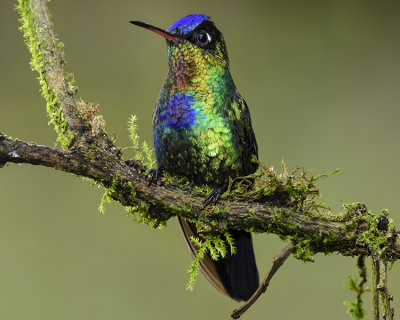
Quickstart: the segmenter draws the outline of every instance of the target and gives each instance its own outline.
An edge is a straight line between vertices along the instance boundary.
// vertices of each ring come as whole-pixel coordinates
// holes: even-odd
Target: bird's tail
[[[258,287],[259,283],[258,271],[256,265],[252,242],[250,233],[242,231],[230,231],[234,241],[236,249],[236,254],[227,253],[227,256],[216,261],[212,259],[210,255],[206,254],[200,262],[200,268],[205,276],[212,285],[221,292],[238,301],[245,301],[249,299]],[[190,252],[194,255],[197,250],[196,246],[190,240],[192,236],[199,237],[195,226],[179,216],[179,222],[185,239],[188,245]]]

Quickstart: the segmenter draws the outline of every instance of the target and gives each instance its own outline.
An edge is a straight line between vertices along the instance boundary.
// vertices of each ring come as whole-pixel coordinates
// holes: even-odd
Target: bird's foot
[[[224,184],[223,186],[215,188],[205,199],[203,202],[203,208],[207,207],[209,205],[213,202],[214,202],[214,206],[218,201],[220,197],[227,189],[227,185]]]
[[[145,178],[146,181],[149,177],[149,187],[153,182],[156,183],[162,176],[162,171],[159,169],[150,169],[146,175]]]

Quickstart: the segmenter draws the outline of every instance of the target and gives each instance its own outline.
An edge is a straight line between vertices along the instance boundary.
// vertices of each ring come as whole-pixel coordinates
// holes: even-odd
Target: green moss
[[[155,161],[153,157],[153,152],[152,150],[144,140],[142,144],[142,149],[144,156],[144,164],[148,169],[153,168],[154,168]]]
[[[296,259],[301,260],[305,262],[313,262],[315,253],[311,248],[311,246],[312,240],[308,239],[304,239],[295,243],[295,247],[293,253],[293,255]]]
[[[128,124],[129,137],[131,141],[132,145],[132,149],[134,154],[133,160],[139,161],[141,163],[145,166],[147,170],[154,168],[155,161],[153,155],[153,151],[145,141],[140,145],[140,139],[137,133],[137,119],[136,115],[131,115],[129,119]]]
[[[387,210],[382,210],[381,214],[376,215],[371,212],[367,211],[365,204],[355,202],[357,203],[345,204],[344,206],[346,210],[342,215],[343,220],[345,223],[347,234],[349,238],[353,238],[356,232],[362,232],[362,239],[369,252],[373,258],[378,260],[382,258],[390,260],[389,253],[389,242],[394,230],[393,221],[387,217]]]
[[[94,143],[93,143],[88,146],[87,145],[86,151],[83,156],[86,158],[84,159],[93,159],[97,152],[97,150],[98,146]]]
[[[113,179],[111,186],[109,188],[105,188],[105,191],[102,197],[98,210],[102,213],[104,213],[105,209],[105,204],[111,202],[113,198],[113,197],[117,191],[116,189],[118,182],[120,178],[120,172],[117,172],[117,173]]]
[[[139,147],[140,141],[139,135],[138,137],[137,133],[137,123],[136,125],[137,120],[137,116],[135,115],[131,115],[128,121],[128,125],[129,137],[131,141],[132,145],[132,148],[135,155],[135,158],[142,161],[144,159]]]
[[[347,287],[348,285],[349,290],[356,293],[356,301],[345,301],[344,304],[348,306],[347,312],[351,315],[353,319],[358,320],[363,319],[366,314],[365,310],[363,307],[362,294],[367,290],[363,288],[367,280],[367,270],[365,264],[365,256],[360,255],[357,260],[358,274],[358,279],[354,277],[349,277]]]
[[[363,319],[365,315],[365,311],[362,307],[361,309],[360,306],[357,301],[345,301],[344,304],[348,306],[347,313],[351,315],[353,319],[360,320],[358,319]]]
[[[232,179],[230,181],[226,197],[242,201],[253,200],[264,201],[294,208],[298,212],[302,212],[305,214],[316,214],[325,211],[330,211],[323,202],[319,201],[319,191],[315,184],[320,179],[339,172],[338,168],[330,173],[317,176],[311,176],[308,172],[301,168],[296,168],[289,172],[287,166],[282,161],[281,168],[281,173],[278,174],[273,167],[267,167],[259,162],[259,169],[256,173],[243,177]]]
[[[138,199],[133,200],[136,205],[125,208],[128,215],[135,214],[137,223],[144,223],[154,228],[161,228],[165,227],[168,220],[173,216],[185,216],[189,217],[192,210],[192,204],[183,204],[178,207],[174,207],[164,203],[156,202],[152,202],[146,203]]]
[[[232,255],[236,252],[236,248],[234,247],[233,238],[227,233],[225,233],[225,241],[220,235],[210,234],[202,234],[202,239],[197,238],[193,237],[191,239],[192,242],[198,250],[194,253],[194,259],[190,266],[188,271],[190,275],[190,278],[187,285],[187,289],[193,290],[195,281],[199,273],[200,262],[204,257],[204,255],[208,253],[213,260],[217,260],[225,257],[227,253],[227,249],[226,244],[228,244]]]
[[[226,204],[220,205],[217,204],[212,207],[212,212],[215,214],[229,213],[230,211],[230,207],[229,203],[224,203]]]
[[[37,16],[32,10],[31,1],[27,0],[19,0],[16,9],[21,17],[19,20],[21,24],[20,30],[22,31],[27,46],[32,56],[30,64],[33,70],[38,72],[42,95],[45,99],[47,103],[47,112],[50,118],[49,123],[53,124],[58,137],[57,139],[60,143],[62,147],[66,149],[70,147],[74,138],[74,134],[69,129],[60,104],[58,95],[49,85],[49,80],[45,72],[51,68],[51,62],[44,58],[50,47],[53,52],[53,55],[59,58],[64,64],[63,55],[63,43],[56,40],[56,43],[49,43],[44,35],[45,33],[44,27],[37,24]],[[74,92],[77,90],[71,80],[70,89]]]
[[[199,194],[205,196],[209,195],[213,190],[210,186],[206,185],[202,186],[194,186],[194,188],[195,194]]]
[[[236,253],[236,249],[233,237],[231,235],[229,232],[225,232],[224,234],[226,241],[229,246],[231,254],[235,254]]]
[[[136,217],[136,223],[143,223],[148,225],[152,228],[162,228],[166,225],[166,221],[165,221],[152,217],[149,212],[149,205],[141,200],[137,200],[135,205],[128,207],[126,207],[126,211],[127,215],[135,215]]]
[[[387,211],[382,211],[381,215],[372,215],[368,216],[369,229],[361,234],[364,242],[370,251],[373,258],[377,260],[384,258],[391,260],[387,255],[389,247],[388,244],[389,244],[388,233],[390,236],[393,232],[387,232],[393,228],[393,222],[387,218]]]
[[[329,232],[327,237],[326,237],[322,239],[322,243],[323,247],[327,248],[331,246],[331,244],[335,243],[339,240],[339,236],[336,234],[332,232]],[[325,254],[329,254],[330,252],[325,251]]]

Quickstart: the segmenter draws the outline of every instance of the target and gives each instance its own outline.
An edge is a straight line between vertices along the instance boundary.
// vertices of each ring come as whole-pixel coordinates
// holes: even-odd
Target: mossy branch
[[[17,8],[26,42],[32,56],[31,67],[38,72],[42,93],[46,101],[50,121],[54,126],[64,151],[11,139],[0,132],[0,169],[8,163],[23,163],[45,166],[84,177],[106,188],[104,203],[111,198],[127,207],[128,213],[138,213],[143,221],[147,221],[154,227],[165,224],[171,217],[180,216],[196,224],[199,232],[207,238],[226,233],[232,230],[243,230],[251,232],[265,232],[277,234],[283,239],[291,242],[291,252],[298,260],[311,261],[315,253],[339,252],[343,255],[363,255],[373,257],[377,280],[375,288],[382,298],[387,320],[392,317],[393,311],[390,306],[391,297],[387,290],[387,262],[400,259],[400,237],[386,211],[376,216],[369,212],[364,204],[356,203],[346,206],[342,213],[334,213],[317,200],[318,190],[314,183],[321,177],[309,177],[304,170],[296,169],[290,173],[284,164],[280,175],[270,168],[262,167],[255,175],[236,179],[229,185],[229,192],[216,206],[203,208],[204,189],[193,186],[185,180],[166,176],[163,185],[149,185],[144,178],[145,162],[148,166],[153,162],[150,150],[147,145],[143,145],[141,159],[123,160],[121,151],[105,133],[103,117],[96,115],[99,106],[73,98],[77,91],[64,70],[65,61],[61,43],[56,37],[45,0],[19,0]],[[131,134],[136,152],[140,146],[134,129]],[[129,127],[135,129],[134,118]]]
[[[78,90],[74,83],[73,75],[64,71],[65,62],[62,42],[57,39],[46,0],[18,0],[16,9],[20,15],[21,30],[28,48],[31,54],[31,68],[38,72],[42,95],[47,103],[47,111],[49,118],[49,123],[53,124],[58,137],[57,138],[63,149],[75,149],[95,144],[99,147],[105,147],[115,155],[119,155],[119,149],[114,146],[103,130],[103,122],[101,117],[96,117],[97,106],[74,98]]]
[[[64,59],[62,48],[63,48],[63,43],[59,41],[55,35],[47,6],[43,5],[43,1],[31,0],[19,0],[16,8],[20,15],[21,29],[24,35],[25,41],[32,57],[31,64],[32,69],[39,73],[39,80],[41,87],[41,92],[47,103],[47,110],[51,123],[53,124],[58,135],[58,140],[64,148],[68,148],[71,144],[75,134],[83,124],[81,119],[78,114],[76,106],[73,97],[77,90],[77,88],[73,86],[72,81],[67,80],[68,75],[63,71]]]
[[[337,214],[317,208],[299,209],[299,204],[295,202],[283,202],[283,189],[265,199],[241,201],[220,200],[220,204],[214,207],[203,208],[204,194],[187,183],[182,185],[166,182],[162,185],[149,186],[139,163],[136,169],[134,160],[125,161],[121,158],[117,159],[96,148],[92,156],[79,150],[62,151],[44,146],[26,143],[9,138],[0,133],[0,162],[3,166],[7,163],[26,163],[45,166],[86,177],[110,190],[107,196],[128,207],[137,206],[138,202],[147,204],[146,213],[150,219],[166,222],[173,216],[180,216],[196,222],[203,233],[224,233],[230,230],[240,230],[275,233],[283,239],[290,240],[295,246],[295,257],[308,261],[316,252],[338,252],[344,255],[371,255],[377,253],[382,258],[393,261],[400,257],[400,239],[386,212],[376,216],[369,212],[364,204],[358,203],[347,206],[344,212]]]

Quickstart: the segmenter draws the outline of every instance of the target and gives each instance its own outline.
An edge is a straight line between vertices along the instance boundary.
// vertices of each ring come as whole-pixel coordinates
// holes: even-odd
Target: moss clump
[[[140,139],[137,133],[137,119],[136,115],[131,115],[129,119],[128,124],[129,137],[131,141],[133,150],[134,156],[132,160],[138,161],[145,166],[147,170],[152,169],[155,163],[153,155],[153,151],[144,140],[140,145]]]
[[[162,208],[159,206],[155,207],[151,204],[141,200],[136,197],[136,191],[132,183],[133,182],[128,182],[126,186],[123,187],[119,186],[120,180],[120,172],[117,172],[113,179],[110,187],[106,187],[98,209],[103,213],[105,209],[105,204],[118,197],[120,192],[124,192],[123,197],[125,199],[132,205],[125,207],[126,216],[135,215],[137,223],[144,223],[154,228],[161,228],[166,226],[166,221],[173,215],[177,215],[181,210],[185,212],[191,211],[191,208],[183,206],[179,209],[166,207]],[[165,216],[160,215],[160,212],[166,212]],[[174,214],[171,214],[171,209]],[[158,214],[151,214],[155,212]]]
[[[60,143],[62,147],[66,149],[70,147],[74,138],[74,134],[69,129],[60,104],[58,95],[49,85],[49,80],[46,72],[51,69],[50,60],[45,58],[45,54],[51,49],[52,55],[61,60],[61,63],[64,63],[63,54],[63,43],[57,40],[53,44],[49,42],[45,35],[47,31],[44,26],[37,24],[37,16],[32,9],[32,2],[28,0],[19,0],[16,9],[21,17],[19,20],[21,24],[20,30],[22,31],[27,46],[32,56],[30,64],[33,70],[38,72],[42,95],[45,99],[47,103],[47,112],[50,119],[49,123],[53,124],[58,137],[57,139]],[[73,94],[77,91],[76,87],[72,83],[72,79],[68,90]]]
[[[296,242],[294,248],[293,255],[296,259],[301,260],[305,262],[314,262],[314,258],[315,253],[311,248],[312,240],[308,239],[303,239],[303,240]]]
[[[184,176],[173,176],[168,173],[169,172],[164,172],[162,178],[162,182],[167,186],[176,186],[184,187],[185,190],[187,189],[188,191],[196,188],[196,186],[194,184],[190,183],[188,178]],[[187,185],[188,189],[183,186]]]
[[[387,218],[388,212],[384,209],[380,215],[372,215],[368,216],[369,229],[362,233],[362,237],[372,256],[375,260],[384,259],[388,261],[394,260],[390,255],[389,244],[391,237],[395,234],[393,220]]]
[[[117,172],[113,179],[110,187],[106,188],[101,200],[98,210],[102,213],[104,213],[105,209],[105,204],[110,202],[113,200],[113,196],[115,195],[117,191],[116,189],[118,182],[120,178],[120,172]]]
[[[138,200],[136,204],[132,206],[126,207],[126,214],[129,215],[135,215],[136,217],[136,222],[139,223],[143,223],[148,225],[152,228],[162,228],[166,226],[166,221],[152,217],[149,213],[149,205],[146,203],[142,201]]]
[[[224,205],[214,205],[212,210],[213,214],[220,214],[225,213],[229,214],[230,210],[230,208],[229,203],[225,203]]]
[[[193,290],[195,281],[199,273],[200,266],[200,262],[208,252],[213,260],[217,260],[223,258],[227,255],[227,244],[231,254],[235,254],[236,250],[232,236],[227,232],[225,232],[224,235],[207,234],[207,233],[202,234],[202,239],[197,238],[193,237],[191,239],[192,243],[196,246],[197,250],[194,255],[194,259],[190,266],[189,270],[190,278],[187,285],[187,289]],[[221,238],[224,237],[225,239]]]
[[[245,201],[250,200],[255,200],[276,203],[274,204],[289,206],[305,214],[313,213],[328,209],[323,202],[318,201],[319,191],[315,183],[320,179],[339,172],[338,168],[331,173],[315,176],[309,175],[309,173],[303,169],[298,167],[289,172],[287,166],[282,161],[281,166],[281,173],[278,174],[273,167],[267,167],[259,163],[259,169],[256,173],[243,177],[232,179],[230,181],[227,193],[222,197],[227,198],[232,198]]]
[[[390,261],[394,258],[390,256],[389,247],[393,236],[396,232],[394,229],[394,224],[392,219],[388,218],[388,214],[387,210],[383,210],[378,216],[367,210],[365,204],[355,202],[357,203],[345,204],[344,206],[346,210],[341,216],[345,222],[347,236],[350,238],[356,237],[355,233],[362,233],[361,237],[363,244],[368,250],[369,254],[376,260],[383,259]]]
[[[173,207],[167,204],[161,203],[160,202],[154,203],[151,202],[147,203],[136,198],[131,200],[135,205],[127,207],[126,208],[127,215],[136,215],[136,223],[144,223],[148,225],[153,228],[161,228],[165,227],[167,222],[171,217],[176,216],[185,216],[189,217],[192,210],[191,204],[183,204],[178,207]]]
[[[98,115],[99,109],[99,105],[88,102],[81,99],[77,103],[77,109],[82,120],[88,127],[91,127],[91,132],[92,136],[97,136],[105,132],[105,121],[102,115]]]

